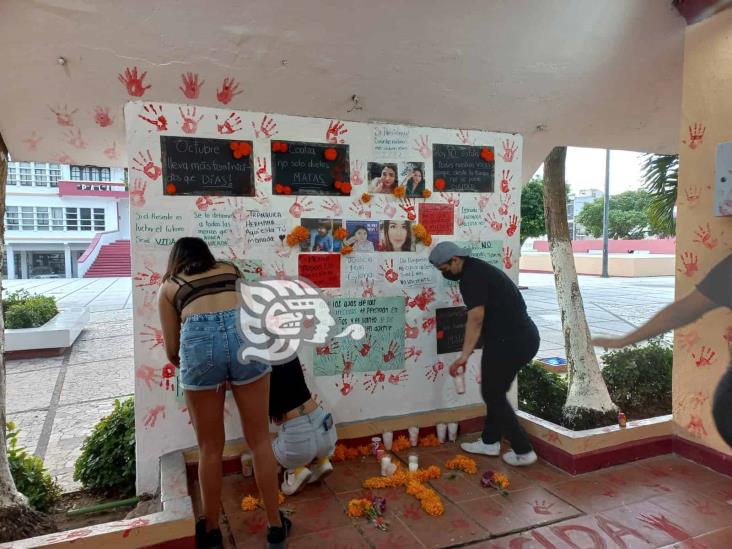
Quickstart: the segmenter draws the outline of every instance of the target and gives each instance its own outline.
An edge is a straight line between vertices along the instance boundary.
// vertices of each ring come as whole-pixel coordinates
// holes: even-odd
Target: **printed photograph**
[[[398,185],[398,167],[396,163],[383,163],[369,162],[367,165],[369,177],[369,193],[391,194]]]
[[[424,163],[420,162],[408,162],[404,163],[400,163],[400,185],[406,187],[406,196],[411,197],[421,197],[425,187]]]
[[[379,251],[386,252],[406,252],[415,251],[416,245],[415,239],[412,233],[412,222],[404,220],[386,220],[381,222],[380,240]]]
[[[356,220],[354,221],[346,221],[346,228],[349,236],[343,241],[345,245],[353,246],[353,252],[374,252],[378,249],[379,241],[379,221],[370,221]]]
[[[310,233],[310,240],[300,243],[300,250],[304,252],[340,252],[342,245],[342,241],[336,238],[338,229],[342,227],[342,221],[325,218],[302,218],[301,225],[307,228]]]

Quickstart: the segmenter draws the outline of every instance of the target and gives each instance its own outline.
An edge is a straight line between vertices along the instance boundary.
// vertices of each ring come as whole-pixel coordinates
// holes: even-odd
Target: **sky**
[[[565,177],[573,193],[583,189],[597,189],[604,192],[605,178],[605,149],[568,147],[565,169]],[[629,190],[637,190],[641,185],[641,168],[643,153],[628,151],[612,150],[611,154],[610,167],[610,194],[614,195]],[[543,173],[543,164],[535,175],[540,177]]]

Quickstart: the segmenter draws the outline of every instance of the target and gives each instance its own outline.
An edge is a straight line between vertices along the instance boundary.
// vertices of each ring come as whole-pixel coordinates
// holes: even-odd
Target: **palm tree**
[[[675,235],[674,207],[677,199],[678,179],[678,171],[679,155],[662,155],[650,153],[645,155],[642,167],[643,188],[653,196],[647,210],[653,232],[663,235]]]

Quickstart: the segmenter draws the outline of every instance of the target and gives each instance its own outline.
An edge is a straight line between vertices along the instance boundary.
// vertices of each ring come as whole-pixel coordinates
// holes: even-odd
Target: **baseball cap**
[[[445,241],[447,242],[440,242],[434,247],[429,256],[429,260],[432,265],[437,267],[438,266],[448,262],[453,256],[464,257],[469,257],[472,251],[468,248],[464,248],[459,246],[453,242]]]

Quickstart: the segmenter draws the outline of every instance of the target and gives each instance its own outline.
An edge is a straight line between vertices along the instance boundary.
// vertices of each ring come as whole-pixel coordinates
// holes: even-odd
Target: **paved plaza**
[[[131,278],[105,278],[101,279],[57,279],[4,281],[7,291],[22,289],[56,297],[60,306],[89,306],[92,319],[73,347],[63,357],[12,361],[6,363],[8,384],[7,397],[8,419],[16,422],[21,429],[20,443],[42,458],[51,472],[68,492],[79,487],[73,480],[73,466],[85,437],[96,422],[112,410],[114,400],[132,395],[134,391]],[[595,277],[579,277],[589,324],[593,333],[621,334],[642,323],[674,298],[674,277],[622,279],[603,279]],[[564,345],[553,274],[521,273],[520,283],[528,288],[523,291],[530,313],[540,328],[542,341],[539,357],[564,356]]]

